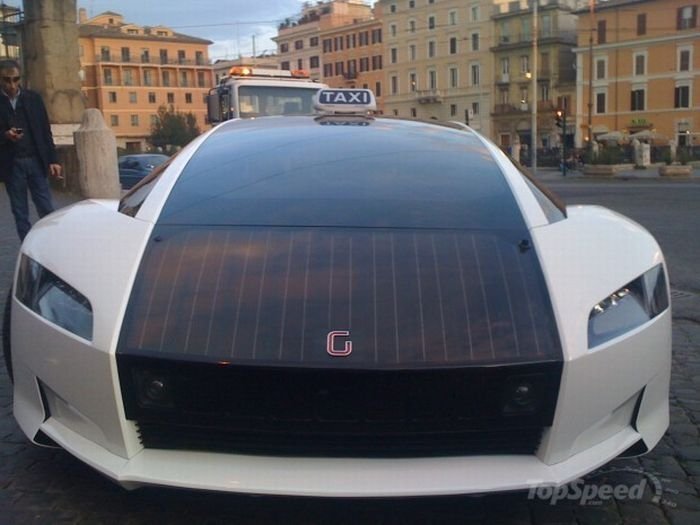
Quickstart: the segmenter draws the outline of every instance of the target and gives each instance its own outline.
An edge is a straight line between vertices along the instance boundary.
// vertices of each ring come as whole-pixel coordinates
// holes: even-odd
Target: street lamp
[[[566,108],[562,108],[555,111],[555,120],[556,126],[562,130],[561,133],[562,138],[561,141],[561,160],[562,170],[563,176],[566,176],[567,169],[566,162]]]

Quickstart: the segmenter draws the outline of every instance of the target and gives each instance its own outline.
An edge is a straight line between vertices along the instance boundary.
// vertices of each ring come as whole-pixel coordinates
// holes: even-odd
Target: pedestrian
[[[36,93],[20,86],[21,76],[21,68],[18,62],[13,60],[2,60],[0,64],[0,178],[5,184],[19,237],[23,240],[32,226],[29,219],[28,190],[40,218],[54,211],[47,176],[51,176],[62,180],[62,169],[58,162],[56,150],[46,109],[41,97]]]

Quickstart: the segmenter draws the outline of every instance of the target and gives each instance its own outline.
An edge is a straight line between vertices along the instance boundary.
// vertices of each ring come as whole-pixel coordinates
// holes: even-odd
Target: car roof
[[[218,126],[199,146],[187,163],[169,195],[158,220],[163,224],[341,226],[356,227],[458,228],[524,229],[522,215],[498,164],[479,136],[454,124],[350,115],[276,117],[231,121]]]

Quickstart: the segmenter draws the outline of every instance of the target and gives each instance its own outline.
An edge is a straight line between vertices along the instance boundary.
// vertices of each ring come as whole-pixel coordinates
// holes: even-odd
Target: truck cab
[[[303,70],[290,71],[244,67],[232,67],[227,78],[222,79],[219,85],[211,90],[207,96],[208,120],[212,124],[236,118],[252,118],[264,116],[309,114],[313,112],[313,98],[319,90],[328,86],[311,80],[307,72]]]

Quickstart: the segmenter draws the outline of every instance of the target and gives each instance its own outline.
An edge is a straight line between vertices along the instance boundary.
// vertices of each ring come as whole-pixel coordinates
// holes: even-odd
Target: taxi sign
[[[373,92],[368,89],[322,89],[317,92],[315,103],[315,108],[323,112],[334,113],[365,113],[376,110],[376,101]]]

